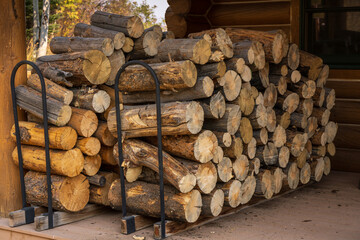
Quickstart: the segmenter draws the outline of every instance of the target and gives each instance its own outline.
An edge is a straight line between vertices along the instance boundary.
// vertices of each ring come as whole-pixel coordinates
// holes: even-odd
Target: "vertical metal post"
[[[120,175],[121,188],[122,206],[122,211],[123,217],[126,217],[126,202],[125,183],[125,179],[123,170],[122,165],[123,161],[122,142],[121,120],[120,116],[119,87],[119,80],[122,73],[128,66],[135,65],[140,65],[146,68],[150,73],[155,82],[156,88],[156,103],[157,125],[158,154],[159,169],[160,183],[160,197],[161,219],[161,238],[165,238],[165,211],[164,190],[163,167],[162,142],[161,114],[160,89],[160,84],[157,76],[153,69],[147,64],[141,61],[134,60],[126,63],[121,67],[116,76],[115,81],[115,96],[116,118],[117,124],[118,146],[119,157]]]
[[[17,103],[15,87],[15,78],[17,70],[24,64],[28,64],[34,68],[39,77],[41,85],[42,93],[43,120],[44,124],[45,151],[46,159],[46,169],[47,183],[48,205],[48,219],[49,229],[53,228],[53,214],[52,203],[51,180],[51,171],[49,149],[48,121],[47,111],[46,92],[45,82],[42,74],[39,68],[33,62],[24,60],[17,63],[13,69],[11,76],[11,91],[12,97],[13,109],[15,128],[16,140],[19,162],[19,167],[20,177],[22,196],[22,202],[23,208],[26,208],[26,195],[24,177],[23,161],[21,147],[20,129],[19,126],[17,108]]]

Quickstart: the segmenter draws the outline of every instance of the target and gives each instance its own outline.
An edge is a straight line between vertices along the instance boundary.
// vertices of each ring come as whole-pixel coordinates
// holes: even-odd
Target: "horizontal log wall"
[[[204,30],[211,28],[226,27],[235,27],[252,29],[254,30],[269,31],[277,29],[283,29],[290,37],[290,41],[293,42],[298,43],[299,35],[298,31],[292,31],[299,28],[299,0],[265,0],[217,0],[213,1],[207,0],[188,0],[191,1],[191,6],[188,10],[188,12],[179,14],[186,22],[186,26],[182,25],[187,29],[183,31],[175,31],[173,32],[181,34],[176,37],[183,37],[188,34],[194,32]],[[173,31],[171,21],[167,21],[169,30]]]
[[[338,123],[338,133],[334,141],[336,148],[336,154],[332,159],[332,168],[336,170],[356,172],[360,172],[360,141],[359,143],[360,135],[360,70],[342,70],[338,69],[336,70],[331,70],[326,86],[327,87],[335,89],[336,93],[336,102],[330,118]]]

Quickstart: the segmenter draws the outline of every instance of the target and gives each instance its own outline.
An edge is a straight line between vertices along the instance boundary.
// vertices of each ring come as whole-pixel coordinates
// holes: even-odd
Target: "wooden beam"
[[[132,233],[135,232],[131,230],[133,230],[137,231],[148,227],[152,225],[156,222],[157,222],[157,219],[140,215],[132,215],[129,217],[134,217],[134,219],[135,229],[130,229],[132,228],[127,225],[128,223],[128,221],[123,218],[121,220],[121,233],[127,235]]]
[[[0,55],[1,66],[0,77],[1,81],[0,88],[0,101],[2,105],[0,109],[0,160],[0,217],[8,216],[9,212],[16,210],[21,208],[21,195],[19,175],[19,170],[10,158],[15,145],[11,139],[10,132],[11,128],[14,123],[12,112],[12,104],[10,86],[10,78],[12,70],[16,63],[26,59],[25,44],[25,5],[24,0],[14,0],[10,1],[0,1],[0,18],[2,19],[0,27],[0,31],[2,35],[0,39],[0,45],[2,48]],[[18,72],[16,76],[16,84],[26,84],[26,67],[22,67]],[[19,119],[25,119],[23,117]]]
[[[300,0],[292,0],[290,3],[290,21],[291,27],[290,42],[295,43],[298,45],[299,45],[300,39]]]
[[[14,227],[23,225],[27,224],[26,221],[25,210],[21,209],[21,210],[14,211],[9,213],[9,227]],[[35,217],[40,215],[40,214],[48,212],[47,211],[47,209],[48,208],[35,206],[34,208],[35,216]]]
[[[331,116],[330,118],[331,120],[339,123],[360,124],[360,99],[336,99],[336,103],[334,107],[331,112]]]
[[[360,99],[360,79],[328,79],[326,85],[327,88],[331,88],[335,89],[337,99],[338,98],[345,98]]]
[[[336,137],[334,141],[336,148],[345,148],[360,149],[360,142],[357,140],[360,139],[360,125],[356,124],[343,124],[339,123],[338,126],[338,131]]]
[[[360,154],[360,150],[358,149],[341,148],[337,148],[336,151],[336,155],[333,157],[331,157],[331,168],[334,170],[352,172],[360,172],[360,162],[359,158]]]

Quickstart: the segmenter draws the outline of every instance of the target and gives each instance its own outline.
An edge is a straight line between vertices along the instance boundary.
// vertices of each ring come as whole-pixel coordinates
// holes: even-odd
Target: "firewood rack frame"
[[[141,65],[149,71],[155,83],[156,91],[156,105],[157,127],[158,156],[159,171],[160,183],[160,200],[161,220],[160,222],[161,238],[165,238],[165,222],[166,224],[165,215],[164,186],[163,173],[163,165],[162,142],[162,134],[161,113],[160,90],[160,85],[159,80],[156,74],[152,68],[147,64],[141,61],[134,60],[126,63],[121,67],[117,73],[115,80],[115,97],[116,119],[117,126],[118,144],[118,148],[119,156],[118,156],[120,172],[121,191],[122,207],[122,219],[126,224],[126,229],[125,234],[130,234],[136,231],[135,220],[135,215],[127,216],[126,203],[125,181],[124,172],[122,166],[123,161],[122,140],[121,120],[120,113],[119,88],[119,80],[121,75],[125,70],[128,66],[135,65]]]
[[[45,142],[46,171],[47,184],[48,206],[47,218],[48,216],[48,228],[51,229],[54,227],[53,220],[52,194],[51,187],[51,170],[49,148],[48,120],[47,108],[46,90],[44,78],[40,70],[35,63],[30,61],[24,60],[16,64],[12,71],[10,82],[11,86],[11,90],[13,110],[15,129],[16,141],[19,163],[19,171],[21,187],[22,199],[22,211],[24,211],[25,219],[24,224],[29,224],[34,222],[35,216],[35,208],[32,206],[27,206],[26,199],[26,193],[24,175],[23,160],[21,147],[21,143],[19,122],[17,108],[17,103],[15,87],[15,77],[18,70],[22,65],[30,65],[34,69],[40,80],[41,86],[42,103],[43,113],[44,136]]]

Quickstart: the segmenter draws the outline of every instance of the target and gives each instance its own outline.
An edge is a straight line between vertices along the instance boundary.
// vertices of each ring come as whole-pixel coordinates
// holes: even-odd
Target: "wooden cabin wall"
[[[269,31],[277,29],[282,29],[289,35],[292,42],[298,43],[299,35],[298,31],[292,31],[292,29],[299,29],[299,0],[226,0],[180,0],[176,2],[190,2],[190,8],[186,10],[186,13],[176,13],[181,19],[182,17],[187,24],[177,24],[176,26],[169,20],[167,21],[168,29],[174,32],[177,37],[184,37],[188,34],[194,32],[213,28],[224,27],[235,27]],[[181,26],[184,31],[178,31]],[[175,0],[169,2],[171,7],[171,2],[175,2]]]
[[[334,88],[336,92],[336,103],[332,111],[331,120],[338,122],[339,127],[337,135],[335,139],[335,143],[337,150],[335,157],[332,160],[333,169],[345,171],[360,172],[360,70],[345,70],[338,69],[334,70],[331,70],[326,86],[330,88]]]

